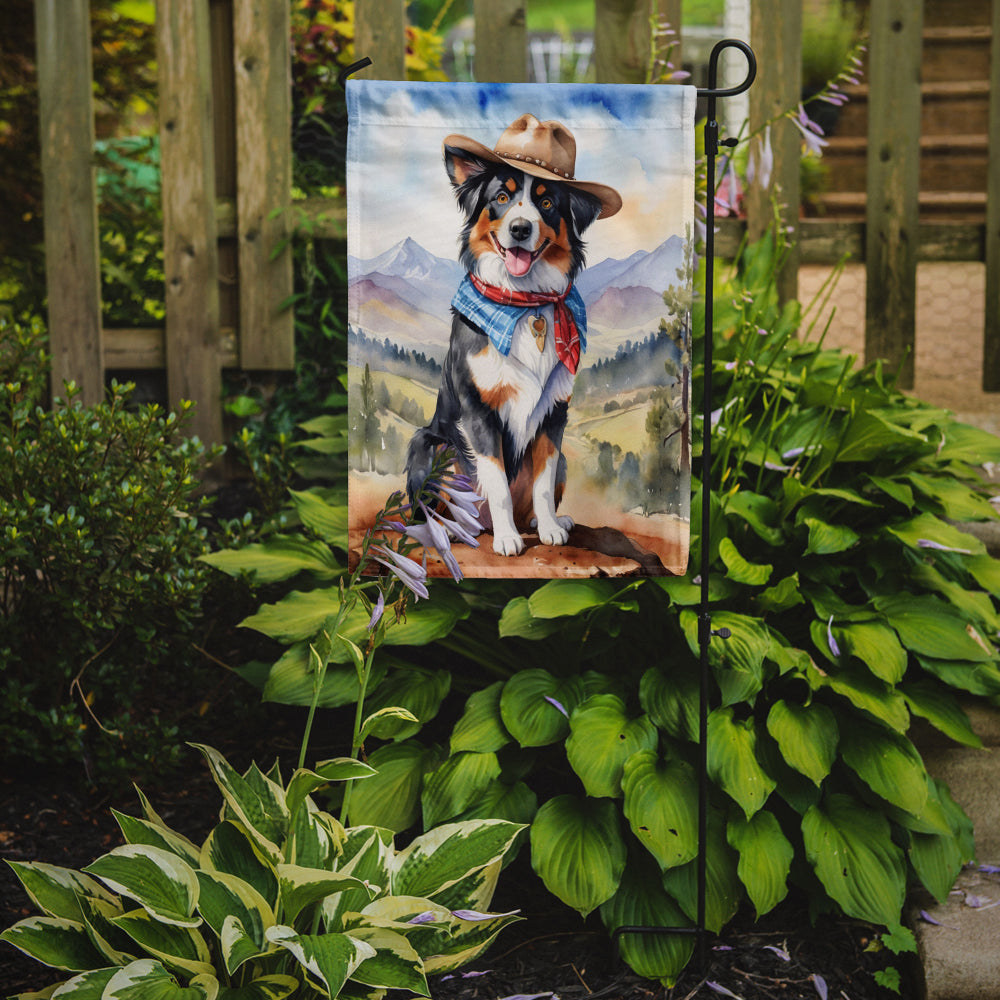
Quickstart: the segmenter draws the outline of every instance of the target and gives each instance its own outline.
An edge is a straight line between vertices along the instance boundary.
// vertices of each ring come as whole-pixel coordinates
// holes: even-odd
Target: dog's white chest
[[[550,304],[527,312],[517,322],[509,355],[514,358],[532,373],[543,387],[558,361],[554,343],[554,309]]]

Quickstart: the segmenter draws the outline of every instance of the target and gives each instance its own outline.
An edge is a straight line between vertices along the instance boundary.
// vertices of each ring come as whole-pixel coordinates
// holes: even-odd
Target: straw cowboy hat
[[[576,180],[575,176],[576,144],[575,138],[566,126],[555,120],[541,122],[530,113],[524,113],[505,129],[493,150],[470,138],[455,134],[446,136],[444,146],[458,148],[495,163],[512,163],[532,176],[559,181],[590,193],[600,200],[602,208],[598,218],[607,218],[617,213],[622,205],[621,195],[614,189],[601,183]]]

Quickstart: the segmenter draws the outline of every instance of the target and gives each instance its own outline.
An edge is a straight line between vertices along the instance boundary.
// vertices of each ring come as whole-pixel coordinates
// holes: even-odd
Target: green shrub
[[[105,402],[83,407],[72,384],[50,410],[43,407],[46,359],[41,350],[41,324],[0,324],[0,616],[0,670],[3,674],[0,738],[5,758],[62,764],[82,757],[90,768],[109,772],[151,755],[175,752],[176,736],[166,715],[157,713],[155,681],[165,686],[191,662],[187,639],[196,625],[207,578],[198,558],[207,548],[205,529],[197,522],[204,503],[193,498],[208,455],[202,444],[184,434],[188,404],[176,416],[153,406],[129,408],[130,386],[113,384]]]

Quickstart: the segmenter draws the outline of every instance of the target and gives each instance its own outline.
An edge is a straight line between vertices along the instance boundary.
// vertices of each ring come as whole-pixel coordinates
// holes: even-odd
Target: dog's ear
[[[581,235],[596,219],[600,213],[602,206],[600,201],[595,195],[570,186],[570,205],[573,218],[576,228],[577,235]]]
[[[457,147],[444,145],[444,159],[447,172],[453,186],[458,187],[462,186],[465,182],[483,172],[487,167],[487,163],[475,155]]]

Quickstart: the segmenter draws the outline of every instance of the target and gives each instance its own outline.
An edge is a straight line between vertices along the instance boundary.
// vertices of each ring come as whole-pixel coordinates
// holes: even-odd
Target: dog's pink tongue
[[[532,255],[530,251],[517,247],[507,248],[504,258],[505,265],[509,273],[513,276],[521,276],[527,273],[530,268],[532,261]]]

